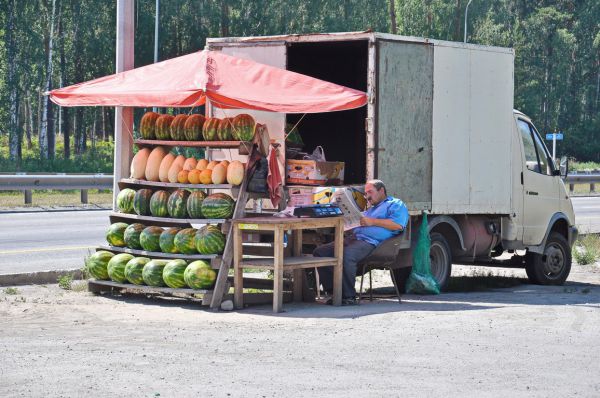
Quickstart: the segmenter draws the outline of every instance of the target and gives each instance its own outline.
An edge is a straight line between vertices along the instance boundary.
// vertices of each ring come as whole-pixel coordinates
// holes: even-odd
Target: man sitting
[[[365,258],[383,241],[402,232],[406,226],[409,218],[408,210],[401,200],[387,195],[384,183],[380,180],[369,180],[365,186],[365,196],[370,207],[364,211],[360,221],[361,226],[351,230],[351,234],[344,238],[342,290],[342,305],[351,305],[356,304],[356,296],[355,283],[358,263]],[[333,286],[333,267],[322,267],[318,269],[321,282],[325,291],[331,291]],[[312,254],[317,257],[334,257],[334,242],[317,247]]]

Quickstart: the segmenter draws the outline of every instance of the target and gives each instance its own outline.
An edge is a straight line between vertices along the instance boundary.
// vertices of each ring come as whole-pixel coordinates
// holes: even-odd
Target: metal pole
[[[554,133],[553,136],[553,151],[552,155],[553,159],[553,162],[556,162],[556,139],[557,133]]]
[[[468,42],[467,41],[467,24],[468,10],[470,3],[471,5],[472,0],[469,0],[465,10],[464,29],[464,43]]]
[[[159,16],[160,0],[156,0],[155,25],[155,30],[154,51],[154,63],[158,63],[158,54],[159,32]],[[153,112],[158,112],[158,108],[157,107],[153,107]]]

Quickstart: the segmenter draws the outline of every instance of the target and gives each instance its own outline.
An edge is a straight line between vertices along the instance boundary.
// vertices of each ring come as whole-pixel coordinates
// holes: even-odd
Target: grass
[[[20,291],[15,287],[8,287],[4,289],[4,293],[7,295],[16,295],[20,293]]]
[[[569,171],[578,171],[591,170],[600,169],[600,163],[592,162],[578,162],[574,161],[569,163]]]
[[[70,275],[64,275],[58,278],[58,286],[62,289],[66,290],[70,290],[72,289],[73,275],[68,274]]]
[[[579,265],[586,265],[593,264],[600,259],[600,236],[597,234],[587,234],[579,238],[572,252],[573,257]]]
[[[25,207],[48,206],[74,206],[81,205],[80,190],[74,190],[60,191],[52,190],[40,190],[32,192],[32,205],[24,205],[24,194],[20,191],[0,191],[0,208]],[[112,190],[88,190],[88,200],[89,204],[104,205],[112,205]]]

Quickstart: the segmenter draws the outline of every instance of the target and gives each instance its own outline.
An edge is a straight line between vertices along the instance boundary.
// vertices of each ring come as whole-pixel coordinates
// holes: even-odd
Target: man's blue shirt
[[[389,196],[377,205],[370,208],[362,213],[366,217],[381,219],[389,219],[405,228],[407,224],[409,216],[406,205],[399,199]],[[376,246],[385,240],[400,233],[400,230],[394,231],[378,226],[367,226],[363,227],[358,227],[353,229],[353,233],[358,240],[362,240]]]

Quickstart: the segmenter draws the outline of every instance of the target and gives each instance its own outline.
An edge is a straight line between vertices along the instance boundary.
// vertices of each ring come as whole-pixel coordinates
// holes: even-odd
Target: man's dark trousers
[[[358,263],[370,254],[374,250],[376,246],[361,240],[357,240],[354,236],[344,238],[343,263],[342,292],[342,298],[344,299],[357,297],[355,287],[357,268]],[[326,291],[331,291],[333,287],[333,267],[318,267],[320,281]],[[332,242],[318,247],[312,252],[315,257],[334,257],[334,243]]]

